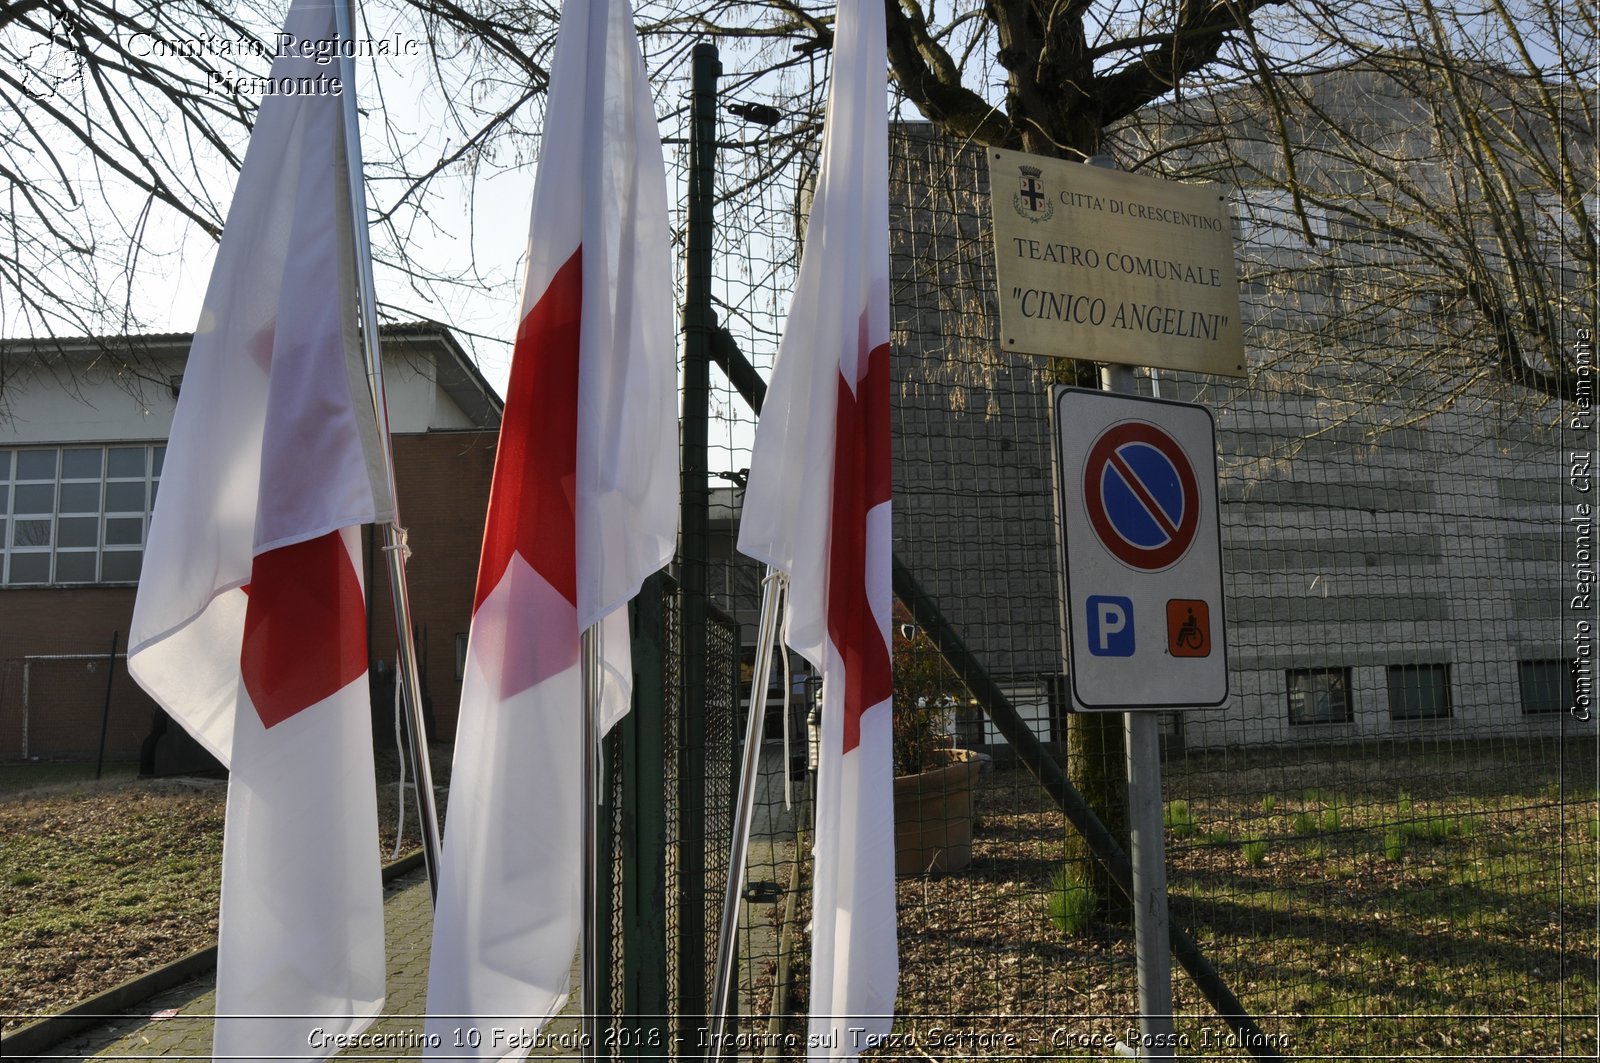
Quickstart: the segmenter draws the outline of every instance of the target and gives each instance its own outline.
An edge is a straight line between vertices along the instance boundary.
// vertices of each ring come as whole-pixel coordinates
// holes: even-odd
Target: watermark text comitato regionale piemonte
[[[129,52],[141,58],[177,58],[197,60],[207,68],[210,91],[229,95],[259,97],[278,95],[342,95],[344,82],[336,69],[319,70],[315,75],[274,77],[244,73],[235,64],[253,59],[301,58],[320,68],[333,68],[340,58],[405,58],[423,54],[421,41],[396,34],[377,38],[300,38],[281,32],[267,39],[205,35],[176,39],[141,32],[128,39]]]

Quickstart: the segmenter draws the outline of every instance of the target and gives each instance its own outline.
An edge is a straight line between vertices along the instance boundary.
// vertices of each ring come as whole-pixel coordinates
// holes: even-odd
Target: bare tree
[[[1170,145],[1142,154],[1132,132],[1146,116],[1213,105],[1255,115],[1266,158],[1235,138],[1227,173],[1214,158],[1212,172],[1238,185],[1286,190],[1297,209],[1357,220],[1364,203],[1384,205],[1385,217],[1359,216],[1402,240],[1451,232],[1459,252],[1438,267],[1440,300],[1493,338],[1491,346],[1464,345],[1511,381],[1563,396],[1573,383],[1551,352],[1552,315],[1530,309],[1573,305],[1574,286],[1536,268],[1556,251],[1569,270],[1593,272],[1593,84],[1594,6],[1545,0],[1490,0],[1471,10],[1376,0],[1334,6],[1318,0],[1070,0],[887,0],[890,73],[903,100],[956,140],[1077,159],[1115,149],[1126,167],[1178,174]],[[11,0],[0,5],[0,169],[9,184],[0,241],[0,335],[110,334],[143,326],[134,278],[169,265],[181,234],[216,237],[257,101],[247,87],[267,70],[282,0]],[[532,159],[558,2],[550,0],[366,0],[362,35],[421,46],[429,83],[407,87],[429,110],[425,116],[390,80],[363,101],[369,131],[369,179],[377,211],[379,255],[409,278],[421,304],[438,284],[490,284],[475,268],[445,276],[408,258],[419,231],[472,223],[440,214],[444,200],[470,193],[475,180]],[[694,41],[711,36],[726,47],[729,94],[756,93],[782,120],[750,136],[759,160],[747,179],[759,182],[806,153],[820,128],[832,5],[786,1],[655,0],[639,6],[639,22],[670,113]],[[1334,107],[1291,78],[1363,59],[1385,71],[1392,89],[1426,106],[1434,137],[1408,157],[1366,150],[1360,99]],[[1311,180],[1321,172],[1362,165],[1368,170],[1363,197],[1335,200]],[[1455,159],[1450,209],[1416,172]],[[1320,129],[1318,138],[1290,138],[1291,127]]]
[[[166,308],[147,276],[171,277],[201,245],[219,238],[231,189],[275,49],[285,5],[273,0],[14,0],[0,5],[0,173],[8,183],[0,223],[0,336],[100,337],[98,367],[133,388],[153,370],[129,336],[164,318]],[[393,85],[379,79],[379,92],[362,101],[366,120],[381,135],[368,138],[367,174],[376,211],[374,245],[379,259],[406,280],[417,303],[431,304],[439,286],[504,283],[510,264],[445,272],[413,259],[409,249],[420,232],[458,224],[456,217],[438,217],[449,194],[494,170],[526,164],[537,126],[556,6],[471,4],[472,10],[449,0],[376,0],[365,5],[363,38],[377,42],[371,61],[406,58],[429,75],[426,109],[390,95]],[[43,365],[70,388],[84,367],[63,348]],[[0,352],[0,401],[9,368]],[[38,368],[41,349],[35,343],[29,361]]]
[[[1372,375],[1440,372],[1570,400],[1579,370],[1562,339],[1576,322],[1592,322],[1596,275],[1594,117],[1595,6],[1586,0],[1488,0],[1467,11],[1425,0],[1172,0],[886,0],[890,72],[901,99],[956,141],[1078,159],[1111,151],[1125,168],[1178,176],[1208,175],[1245,189],[1251,224],[1270,224],[1297,241],[1294,267],[1269,255],[1252,264],[1248,283],[1340,307],[1327,328],[1343,330],[1344,358],[1370,354]],[[0,5],[0,168],[9,183],[0,233],[0,335],[115,335],[140,328],[138,277],[182,251],[173,233],[218,234],[255,103],[237,84],[265,72],[283,5],[272,0],[11,0]],[[364,33],[376,39],[396,29],[425,44],[429,137],[386,82],[364,104],[386,150],[367,156],[380,255],[425,307],[441,286],[507,283],[494,265],[446,274],[409,256],[418,233],[471,223],[444,213],[447,198],[470,193],[477,179],[533,158],[557,0],[367,0]],[[638,7],[648,61],[667,86],[682,84],[692,43],[710,37],[725,45],[728,94],[758,96],[777,116],[742,142],[747,169],[724,190],[731,198],[810,156],[820,125],[833,5],[792,0],[653,0]],[[1120,736],[1107,717],[1089,717],[1072,732],[1081,779],[1108,819],[1117,820]],[[1331,97],[1321,73],[1360,64],[1364,88]],[[108,359],[137,379],[138,357],[110,341]],[[1375,108],[1403,106],[1406,123],[1373,122]],[[227,53],[181,42],[234,41]],[[1068,366],[1063,378],[1085,379],[1090,367]]]
[[[1371,21],[1358,29],[1325,15],[1316,22],[1321,38],[1338,44],[1339,64],[1256,78],[1148,109],[1116,130],[1119,152],[1159,173],[1208,176],[1238,190],[1245,281],[1285,313],[1263,315],[1257,348],[1302,366],[1332,350],[1355,378],[1400,387],[1416,376],[1452,384],[1443,394],[1523,394],[1569,401],[1577,396],[1580,368],[1572,341],[1580,327],[1593,325],[1597,276],[1595,84],[1584,65],[1595,50],[1594,7],[1495,3],[1467,14],[1423,0],[1414,4],[1368,5]]]

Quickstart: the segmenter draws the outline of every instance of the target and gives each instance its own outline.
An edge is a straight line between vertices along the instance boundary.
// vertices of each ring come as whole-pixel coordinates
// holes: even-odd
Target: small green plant
[[[1188,802],[1180,799],[1169,802],[1164,811],[1164,824],[1173,834],[1174,838],[1186,838],[1195,835],[1199,828]]]
[[[1398,862],[1403,856],[1407,846],[1407,835],[1405,831],[1397,827],[1391,827],[1385,832],[1384,841],[1384,853],[1385,859],[1391,862]]]
[[[41,876],[29,871],[22,871],[13,875],[9,881],[9,885],[15,888],[23,888],[35,885],[42,881]]]
[[[1262,800],[1262,811],[1267,814],[1271,814],[1277,809],[1278,800],[1276,794],[1266,794]]]
[[[1055,873],[1052,879],[1052,888],[1048,900],[1048,915],[1054,926],[1065,935],[1074,936],[1081,934],[1092,925],[1099,903],[1098,893],[1091,884],[1078,881],[1065,867]]]
[[[1291,828],[1296,835],[1310,835],[1316,832],[1318,824],[1317,816],[1309,811],[1301,811],[1294,816],[1291,822]]]
[[[1342,815],[1340,809],[1336,806],[1332,806],[1323,809],[1320,820],[1320,828],[1324,831],[1334,831],[1339,829],[1342,824]]]
[[[1404,817],[1412,816],[1413,806],[1411,795],[1406,791],[1399,791],[1397,802],[1397,806],[1399,814]]]
[[[1460,828],[1459,821],[1451,820],[1441,816],[1427,818],[1419,825],[1422,836],[1433,841],[1441,841],[1459,833]]]
[[[1589,822],[1589,836],[1592,841],[1600,841],[1600,816],[1595,816]]]
[[[1248,867],[1257,867],[1263,865],[1267,852],[1267,842],[1262,839],[1253,839],[1242,844],[1241,851]]]

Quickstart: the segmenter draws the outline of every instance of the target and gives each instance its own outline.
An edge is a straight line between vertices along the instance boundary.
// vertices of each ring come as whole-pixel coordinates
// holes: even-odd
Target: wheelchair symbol
[[[1168,651],[1174,657],[1208,657],[1211,651],[1211,643],[1208,604],[1202,600],[1186,600],[1180,599],[1167,602]]]

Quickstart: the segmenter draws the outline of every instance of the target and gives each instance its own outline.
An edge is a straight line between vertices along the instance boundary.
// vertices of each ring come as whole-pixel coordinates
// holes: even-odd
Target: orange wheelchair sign
[[[1168,652],[1175,657],[1203,658],[1210,655],[1212,646],[1209,608],[1205,600],[1173,599],[1166,604],[1168,644]]]

